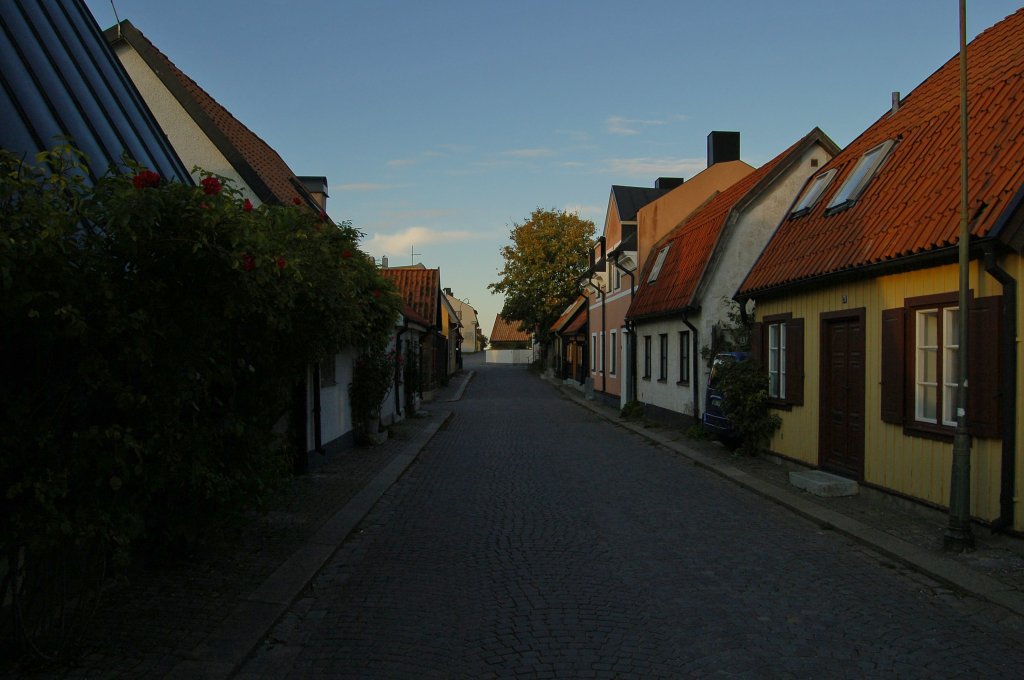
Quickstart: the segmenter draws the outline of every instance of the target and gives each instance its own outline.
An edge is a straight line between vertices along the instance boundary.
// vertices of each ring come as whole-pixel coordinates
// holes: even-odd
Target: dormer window
[[[796,205],[791,213],[791,217],[798,217],[808,213],[812,210],[825,190],[829,185],[837,172],[837,169],[833,168],[817,176]]]
[[[670,246],[666,245],[658,253],[655,261],[648,278],[648,283],[654,282],[657,278],[664,263]]]
[[[887,140],[864,154],[858,161],[855,167],[826,208],[826,214],[831,214],[849,207],[857,200],[869,183],[895,144],[895,140]]]

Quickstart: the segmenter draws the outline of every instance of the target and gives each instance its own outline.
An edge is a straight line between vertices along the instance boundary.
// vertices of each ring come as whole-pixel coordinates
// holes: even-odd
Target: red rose
[[[253,208],[251,201],[247,197],[243,203],[242,208],[244,212],[251,212]]]
[[[293,197],[292,199],[292,203],[297,206],[298,206],[302,204],[302,200],[298,197]]]
[[[252,271],[255,267],[255,259],[253,255],[248,253],[242,256],[243,266],[244,271]]]
[[[155,188],[159,185],[160,177],[158,173],[147,170],[141,171],[132,178],[134,189]]]
[[[222,190],[222,183],[215,177],[207,177],[200,181],[204,193],[207,195],[216,195]]]
[[[209,207],[209,205],[204,202],[201,202],[199,207],[202,209],[208,209]]]
[[[284,257],[277,257],[276,260],[276,264],[279,269],[283,269],[285,268],[287,263]]]
[[[379,298],[381,294],[382,293],[378,290],[371,291],[374,298]]]

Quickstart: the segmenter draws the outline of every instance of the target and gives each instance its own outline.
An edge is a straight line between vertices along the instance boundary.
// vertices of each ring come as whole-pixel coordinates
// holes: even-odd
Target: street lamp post
[[[967,391],[969,296],[969,244],[968,203],[968,111],[967,86],[966,0],[959,0],[960,32],[960,103],[961,189],[960,224],[958,251],[959,256],[958,369],[958,382],[956,412],[956,427],[954,437],[951,474],[949,522],[944,535],[944,545],[947,550],[960,552],[974,548],[974,540],[970,524],[970,467],[971,439],[967,422]]]

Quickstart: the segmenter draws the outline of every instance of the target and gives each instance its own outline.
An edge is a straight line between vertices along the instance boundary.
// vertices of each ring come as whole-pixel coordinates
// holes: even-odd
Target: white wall
[[[531,364],[534,359],[534,355],[533,350],[520,349],[516,350],[510,349],[491,350],[486,350],[485,362],[497,364]]]
[[[119,43],[114,50],[176,152],[189,172],[195,166],[232,180],[235,187],[241,190],[243,198],[249,198],[254,205],[259,205],[260,201],[215,145],[210,140],[195,121],[168,90],[135,50],[123,43]],[[195,180],[199,179],[198,173],[192,173]]]
[[[336,384],[320,387],[321,429],[321,444],[325,446],[338,439],[352,432],[353,428],[350,401],[348,391],[352,378],[352,368],[356,353],[351,349],[347,349],[334,357]],[[315,446],[314,421],[312,415],[307,420],[307,450],[312,450]],[[312,388],[312,370],[308,382],[310,391],[308,401],[311,408],[313,403]]]
[[[638,401],[693,416],[692,389],[692,368],[690,384],[678,384],[680,373],[679,359],[680,351],[679,332],[687,329],[677,317],[647,322],[638,322],[636,327],[637,345],[637,397]],[[660,353],[659,335],[664,333],[668,335],[668,368],[667,379],[663,382],[659,381]],[[644,377],[645,336],[651,336],[651,375],[649,379]],[[691,358],[690,362],[692,367],[692,332],[691,333]]]

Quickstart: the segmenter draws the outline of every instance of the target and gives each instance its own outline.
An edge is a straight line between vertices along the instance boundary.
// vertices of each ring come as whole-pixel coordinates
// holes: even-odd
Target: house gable
[[[320,206],[302,182],[275,151],[183,72],[130,22],[126,20],[104,32],[108,41],[140,87],[175,147],[190,156],[184,161],[214,172],[219,170],[207,166],[223,159],[231,168],[222,167],[224,176],[237,176],[250,188],[257,200],[263,203],[290,205],[295,197],[311,208],[319,210]],[[196,129],[201,132],[206,141],[196,139]],[[181,111],[191,120],[182,120]],[[180,108],[170,105],[173,99]]]
[[[780,182],[795,172],[808,172],[800,166],[816,148],[823,150],[823,161],[838,151],[838,147],[816,127],[810,133],[763,166],[716,195],[656,244],[652,250],[658,257],[649,257],[639,278],[640,286],[627,315],[629,319],[666,315],[701,306],[701,293],[722,255],[730,229],[754,203],[781,187]],[[789,195],[784,198],[785,206],[789,206],[793,197]],[[656,270],[660,261],[660,272]]]

